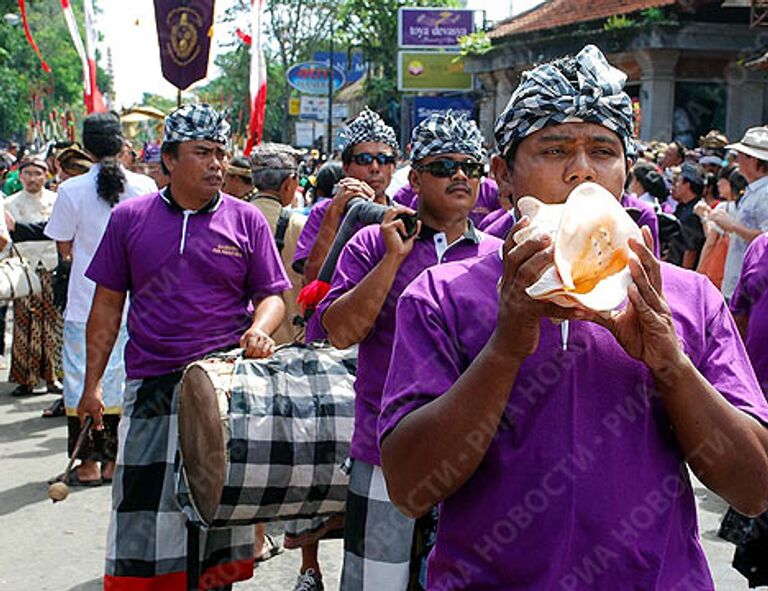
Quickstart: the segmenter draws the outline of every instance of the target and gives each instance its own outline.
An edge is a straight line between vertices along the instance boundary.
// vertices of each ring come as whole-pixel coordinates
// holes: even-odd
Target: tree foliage
[[[415,6],[426,7],[457,7],[461,4],[456,0],[345,0],[339,7],[337,35],[347,47],[360,47],[369,65],[369,76],[366,86],[367,102],[370,107],[385,114],[392,111],[391,104],[399,102],[400,94],[397,89],[398,39],[397,23],[398,8]],[[399,127],[399,121],[390,121],[394,126]]]
[[[365,91],[367,104],[379,111],[396,127],[400,124],[395,115],[400,96],[397,90],[397,9],[402,6],[459,6],[458,0],[266,0],[264,6],[264,32],[268,69],[267,119],[265,123],[264,139],[289,141],[288,101],[291,91],[285,80],[285,73],[292,64],[310,59],[314,51],[329,49],[332,32],[335,51],[349,52],[361,49],[369,67]],[[249,51],[238,41],[229,52],[218,57],[216,64],[222,69],[222,76],[208,84],[201,92],[200,96],[225,96],[232,103],[232,119],[237,130],[237,121],[248,121],[248,112],[242,113],[243,105],[248,105]],[[249,0],[239,0],[225,15],[225,20],[231,24],[243,22],[250,8]]]
[[[44,58],[53,71],[49,74],[43,71],[36,55],[26,40],[21,22],[14,26],[4,21],[0,22],[0,78],[3,82],[0,94],[0,138],[14,138],[23,141],[33,121],[44,122],[42,129],[46,139],[63,136],[62,114],[71,109],[78,120],[84,115],[82,65],[69,34],[59,0],[27,0],[26,5],[30,30]],[[18,14],[18,3],[14,0],[0,0],[0,14]],[[82,1],[73,0],[72,5],[84,39],[84,21]],[[110,89],[111,80],[107,72],[98,68],[97,77],[102,91],[106,93]]]

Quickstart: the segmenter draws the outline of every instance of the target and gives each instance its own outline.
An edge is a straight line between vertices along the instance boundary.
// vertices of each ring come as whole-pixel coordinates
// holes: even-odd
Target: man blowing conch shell
[[[741,513],[757,516],[768,507],[768,408],[722,297],[705,277],[659,262],[652,254],[650,233],[627,239],[628,299],[608,315],[580,305],[571,309],[526,293],[557,262],[551,234],[539,233],[514,241],[531,220],[522,216],[499,253],[429,268],[408,287],[399,300],[395,341],[378,424],[382,464],[391,500],[412,518],[440,503],[440,525],[428,567],[428,590],[485,589],[538,591],[569,590],[711,590],[715,588],[698,537],[695,503],[687,468]],[[623,90],[625,75],[609,65],[598,48],[589,45],[576,56],[545,64],[525,73],[495,127],[500,153],[492,165],[501,190],[511,194],[514,202],[530,195],[545,204],[561,204],[582,183],[598,184],[619,200],[626,177],[632,130],[632,102]],[[548,318],[569,321],[557,327]]]

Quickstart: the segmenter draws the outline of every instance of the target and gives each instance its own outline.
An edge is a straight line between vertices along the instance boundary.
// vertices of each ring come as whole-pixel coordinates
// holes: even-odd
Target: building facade
[[[589,43],[599,46],[611,62],[628,75],[627,91],[636,103],[638,137],[643,140],[678,140],[690,146],[711,129],[724,130],[729,138],[739,138],[747,128],[768,122],[768,71],[744,66],[751,56],[762,53],[768,45],[768,27],[750,27],[750,8],[723,8],[719,0],[550,0],[532,10],[500,23],[490,34],[494,46],[491,52],[468,60],[467,69],[479,79],[479,123],[487,138],[492,138],[493,123],[506,104],[523,71],[538,63],[576,52]]]

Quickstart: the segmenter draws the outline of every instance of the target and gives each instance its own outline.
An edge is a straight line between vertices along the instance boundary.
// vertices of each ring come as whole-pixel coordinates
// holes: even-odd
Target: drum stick
[[[48,495],[54,503],[58,501],[62,501],[66,499],[69,493],[69,489],[66,483],[80,449],[92,426],[93,422],[92,417],[88,416],[85,420],[80,433],[76,441],[74,448],[63,475],[62,479],[49,485]]]

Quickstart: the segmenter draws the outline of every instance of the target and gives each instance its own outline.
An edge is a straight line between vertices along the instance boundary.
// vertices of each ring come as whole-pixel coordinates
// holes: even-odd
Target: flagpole
[[[177,89],[177,107],[181,107],[182,103],[182,93],[181,89]]]
[[[333,23],[333,14],[329,20],[330,36],[329,52],[328,73],[328,104],[327,123],[328,127],[327,142],[327,155],[329,160],[331,160],[333,143],[332,138],[332,123],[333,93],[334,82],[333,69],[334,48],[333,39],[334,32]]]

